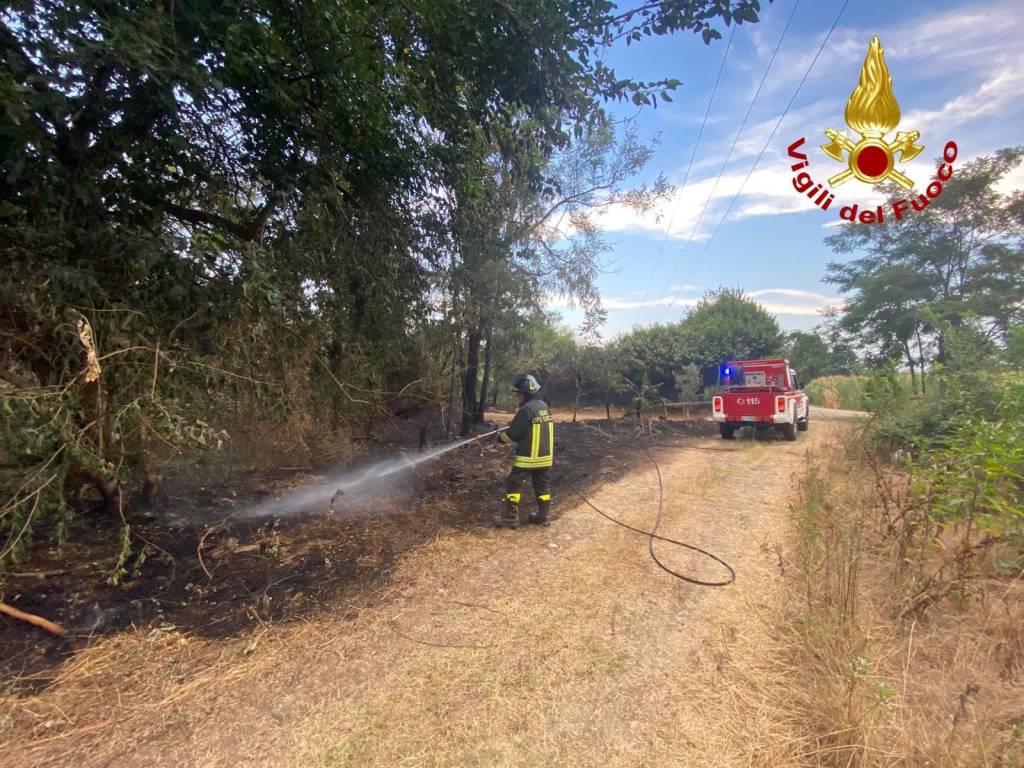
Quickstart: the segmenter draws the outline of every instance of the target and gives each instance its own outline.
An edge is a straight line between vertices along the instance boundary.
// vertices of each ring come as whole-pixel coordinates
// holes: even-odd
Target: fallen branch
[[[61,569],[56,570],[52,570],[33,572],[8,572],[6,575],[10,578],[33,578],[41,580],[55,576],[64,575],[68,571]]]
[[[65,633],[64,629],[59,625],[36,615],[24,612],[10,606],[0,601],[0,612],[16,619],[21,620],[47,631],[55,635],[63,637]]]
[[[203,559],[202,552],[203,545],[207,537],[213,532],[218,530],[224,526],[219,525],[206,528],[200,537],[197,544],[197,556],[198,562],[203,571],[212,583],[213,576],[206,566]]]

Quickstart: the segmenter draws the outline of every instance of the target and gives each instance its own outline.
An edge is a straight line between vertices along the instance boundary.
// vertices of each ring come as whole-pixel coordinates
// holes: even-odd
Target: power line
[[[713,242],[715,237],[729,215],[780,126],[805,83],[824,48],[838,24],[850,1],[844,0],[829,30],[818,49],[793,94],[760,151],[738,190],[731,200],[722,218],[718,223],[683,282],[688,281]],[[671,307],[679,297],[678,292],[670,304],[666,306],[662,319]]]
[[[745,115],[722,164],[713,186],[695,223],[692,231],[680,254],[676,267],[671,276],[662,295],[662,300],[668,292],[675,274],[696,234],[732,155],[752,112],[754,106],[789,29],[801,0],[797,0],[792,9],[782,32],[779,38],[756,90],[749,104]],[[692,268],[676,295],[665,308],[660,319],[663,320],[684,289],[693,270]]]
[[[731,47],[736,29],[739,24],[733,24],[730,33],[724,55],[719,68],[714,85],[687,167],[682,185],[671,214],[658,254],[656,262],[638,309],[634,324],[638,323],[655,277],[660,266],[667,239],[679,207],[682,194],[685,190],[697,149],[701,140],[709,115]]]

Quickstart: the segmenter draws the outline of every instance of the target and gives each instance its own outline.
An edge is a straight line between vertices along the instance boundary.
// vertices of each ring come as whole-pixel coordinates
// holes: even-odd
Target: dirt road
[[[375,599],[299,625],[270,627],[252,637],[223,643],[178,641],[179,677],[161,680],[161,693],[132,702],[133,688],[145,685],[143,670],[125,681],[121,705],[19,752],[18,765],[65,765],[72,748],[79,764],[236,766],[450,766],[678,766],[784,764],[785,745],[777,742],[761,661],[772,652],[772,610],[778,602],[792,534],[788,506],[808,451],[848,430],[850,414],[815,411],[811,427],[798,441],[689,438],[677,447],[652,448],[666,486],[663,533],[713,550],[736,567],[737,583],[722,589],[701,588],[673,579],[648,559],[646,538],[612,525],[560,488],[562,517],[547,529],[444,534],[403,558],[390,583]],[[592,502],[639,528],[652,525],[659,493],[653,464],[593,491]],[[718,565],[659,544],[658,553],[669,566],[708,580],[724,576]],[[69,677],[26,706],[75,702]],[[155,641],[164,652],[175,643],[164,638]]]

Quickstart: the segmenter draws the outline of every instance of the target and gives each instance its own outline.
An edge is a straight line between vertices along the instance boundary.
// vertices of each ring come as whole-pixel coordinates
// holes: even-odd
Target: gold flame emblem
[[[925,147],[915,143],[920,137],[920,131],[897,132],[893,141],[888,143],[884,137],[896,128],[900,120],[900,109],[895,97],[890,77],[879,38],[876,34],[872,39],[861,72],[859,82],[846,104],[844,118],[849,127],[862,137],[856,143],[846,135],[831,129],[824,131],[830,143],[820,148],[835,161],[847,163],[847,168],[829,179],[829,184],[836,187],[854,176],[865,183],[876,184],[890,179],[908,190],[913,189],[913,182],[895,168],[895,154],[899,153],[901,162],[907,162],[917,156]]]

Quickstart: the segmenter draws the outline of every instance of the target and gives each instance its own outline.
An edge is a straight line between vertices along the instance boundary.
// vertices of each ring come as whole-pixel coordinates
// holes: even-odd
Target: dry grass
[[[928,670],[945,672],[952,652],[963,666],[994,670],[1009,650],[941,647],[929,638],[943,628],[915,626],[904,694],[902,677],[909,639],[863,608],[843,632],[823,620],[797,633],[788,622],[806,619],[789,503],[807,451],[816,449],[832,430],[821,420],[799,444],[699,441],[703,450],[658,450],[667,485],[665,533],[711,548],[739,566],[739,581],[729,589],[707,590],[674,582],[646,559],[646,542],[580,508],[564,503],[564,517],[550,529],[469,534],[450,531],[403,557],[389,586],[308,622],[257,627],[245,637],[215,641],[184,637],[176,631],[132,632],[104,640],[78,654],[42,693],[4,697],[0,715],[6,765],[19,766],[472,766],[760,766],[922,763],[901,753],[899,744],[931,744],[914,729],[928,729],[932,713],[917,698],[930,700]],[[653,474],[641,472],[602,487],[593,500],[636,524],[650,523],[657,494]],[[982,691],[969,697],[954,736],[960,746],[999,703],[989,677],[976,677]],[[844,670],[853,651],[873,662],[848,704]],[[891,680],[900,706],[870,707],[872,685]],[[990,600],[991,622],[985,636],[1013,640],[1012,630]],[[698,572],[704,563],[667,551],[661,557],[680,568]]]
[[[806,766],[1024,766],[1024,583],[991,579],[976,584],[979,595],[958,605],[949,601],[935,606],[920,623],[897,619],[903,586],[896,573],[893,551],[873,528],[875,503],[871,478],[853,454],[836,445],[819,454],[820,470],[809,472],[802,482],[802,499],[795,509],[803,535],[795,553],[800,566],[792,575],[793,597],[779,626],[789,626],[777,667],[793,673],[787,683],[774,688],[773,695],[801,738],[795,761]],[[861,540],[863,546],[847,546],[850,540]]]

